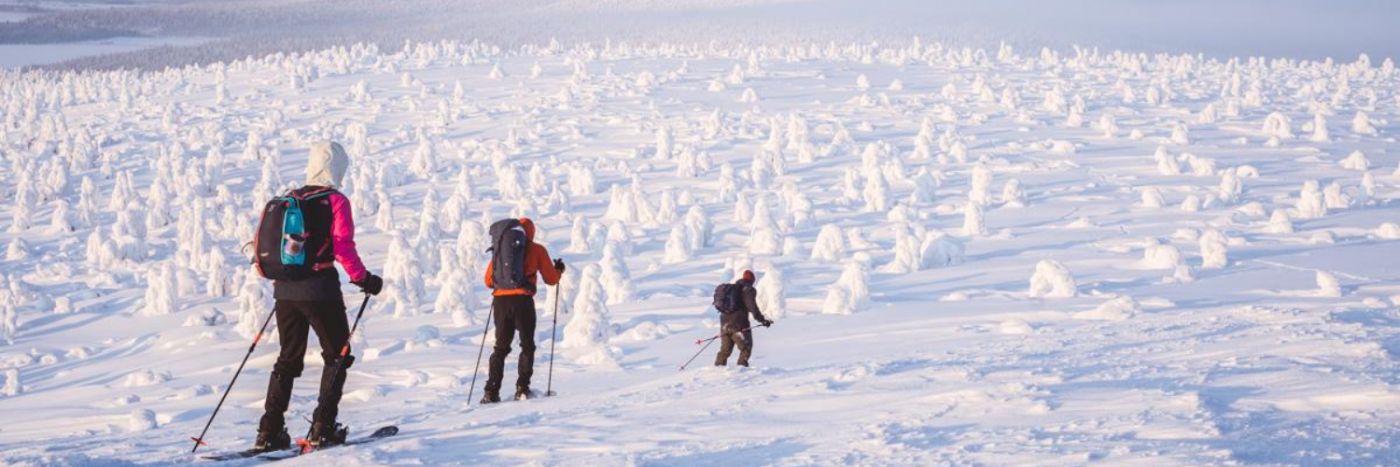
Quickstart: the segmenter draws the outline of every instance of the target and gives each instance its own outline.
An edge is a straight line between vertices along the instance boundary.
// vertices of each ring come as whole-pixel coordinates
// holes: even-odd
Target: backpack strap
[[[301,201],[306,201],[330,195],[337,192],[336,189],[329,187],[314,187],[313,189],[303,192],[302,190],[308,187],[304,187],[296,189],[290,190],[286,196],[289,197],[295,198]]]

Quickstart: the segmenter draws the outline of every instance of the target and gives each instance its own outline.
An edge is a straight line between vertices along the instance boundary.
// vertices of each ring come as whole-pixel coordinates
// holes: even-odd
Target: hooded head
[[[328,140],[317,142],[311,146],[307,168],[305,184],[311,186],[322,186],[334,188],[341,187],[343,178],[348,169],[350,161],[348,155],[340,144]]]
[[[756,279],[755,274],[750,270],[745,270],[742,275],[741,281],[746,283],[751,284],[755,283]]]
[[[527,242],[533,242],[536,234],[536,229],[534,225],[532,220],[528,218],[522,217],[519,221],[524,231],[526,236]]]

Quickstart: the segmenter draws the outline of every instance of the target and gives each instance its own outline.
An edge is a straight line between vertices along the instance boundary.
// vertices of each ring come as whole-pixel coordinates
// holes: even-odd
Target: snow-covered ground
[[[962,49],[926,42],[699,46],[614,43],[501,48],[475,43],[419,43],[389,50],[358,46],[159,72],[1,73],[0,294],[0,461],[8,465],[188,463],[190,447],[268,310],[267,285],[250,274],[241,252],[263,200],[299,183],[309,143],[327,137],[345,142],[354,160],[348,188],[358,216],[360,251],[390,285],[365,314],[341,414],[357,431],[394,423],[404,430],[392,440],[297,458],[298,464],[641,465],[1291,464],[1394,465],[1400,462],[1400,274],[1392,263],[1400,257],[1397,71],[1390,61],[1223,60],[1085,50]],[[488,307],[480,276],[486,223],[507,215],[530,215],[541,227],[541,240],[567,261],[552,398],[477,408],[466,397]],[[713,346],[689,370],[676,371],[717,328],[711,288],[749,266],[756,270],[773,328],[757,330],[753,369],[708,368]],[[255,353],[207,438],[213,452],[250,446],[276,344],[264,342]],[[319,358],[312,351],[288,418],[295,434],[311,411]],[[536,387],[544,389],[552,292],[542,296]]]

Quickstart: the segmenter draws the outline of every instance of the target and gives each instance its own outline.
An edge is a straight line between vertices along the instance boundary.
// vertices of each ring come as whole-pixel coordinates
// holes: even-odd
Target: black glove
[[[772,320],[765,319],[761,321],[760,322],[763,327],[769,327],[773,324]]]
[[[359,281],[351,282],[355,285],[359,286],[363,292],[372,295],[377,295],[382,291],[384,283],[382,278],[371,273]]]
[[[553,263],[554,268],[561,274],[565,271],[566,267],[562,259],[555,259]]]

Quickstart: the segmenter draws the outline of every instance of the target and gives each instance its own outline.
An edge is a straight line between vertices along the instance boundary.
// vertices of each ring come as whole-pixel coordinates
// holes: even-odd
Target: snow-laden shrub
[[[1173,269],[1183,263],[1182,256],[1178,248],[1168,243],[1163,243],[1154,238],[1149,238],[1143,254],[1143,258],[1140,264],[1142,267],[1150,269]]]
[[[385,260],[383,302],[388,310],[393,310],[394,317],[404,317],[417,315],[425,293],[423,283],[425,279],[416,252],[398,231],[392,232],[388,253]]]
[[[862,193],[865,212],[883,212],[889,209],[890,199],[890,188],[883,174],[877,169],[865,171],[865,184]]]
[[[5,256],[6,261],[17,262],[27,259],[30,255],[30,249],[26,242],[19,236],[15,236],[7,245]]]
[[[1202,268],[1207,269],[1220,269],[1225,267],[1228,263],[1228,239],[1224,234],[1214,229],[1206,229],[1201,235],[1198,241],[1202,260]]]
[[[1161,208],[1165,203],[1161,191],[1155,187],[1145,187],[1140,190],[1141,194],[1141,206],[1149,208]]]
[[[613,222],[608,225],[605,240],[605,244],[614,248],[623,256],[630,255],[634,252],[634,244],[630,233],[623,223],[619,222]]]
[[[1377,228],[1375,232],[1376,236],[1383,239],[1395,240],[1400,239],[1400,224],[1393,222],[1386,222]]]
[[[828,293],[824,301],[822,310],[824,314],[852,314],[864,310],[868,305],[870,295],[868,281],[868,273],[866,265],[860,261],[852,260],[846,263],[838,280],[828,288]]]
[[[1352,120],[1352,129],[1353,133],[1374,136],[1378,134],[1377,130],[1373,125],[1368,115],[1363,111],[1358,110]]]
[[[239,335],[245,338],[252,338],[259,331],[264,315],[271,312],[273,302],[270,284],[250,268],[245,270],[240,288],[235,300],[238,308],[235,330]]]
[[[912,180],[915,187],[911,194],[909,199],[912,204],[918,206],[933,204],[936,200],[936,190],[941,184],[928,168],[922,168]]]
[[[758,272],[760,277],[755,286],[757,293],[756,300],[762,313],[769,319],[780,319],[787,315],[786,282],[780,269],[771,264],[761,268]]]
[[[1267,138],[1274,141],[1283,140],[1291,139],[1295,136],[1292,131],[1290,119],[1282,113],[1276,111],[1269,114],[1264,120],[1262,131]]]
[[[177,310],[177,287],[175,268],[173,264],[164,262],[148,269],[145,276],[146,288],[142,303],[141,314],[148,316],[155,316],[171,314]]]
[[[476,279],[475,274],[469,274],[469,270],[465,268],[452,268],[448,274],[446,280],[442,281],[438,295],[433,305],[433,312],[439,314],[445,314],[452,317],[453,324],[460,327],[468,327],[476,324],[475,312],[480,303],[475,295]]]
[[[844,260],[846,256],[846,250],[845,237],[840,228],[834,224],[826,224],[819,231],[811,252],[810,258],[814,260],[835,262]]]
[[[691,250],[696,251],[710,245],[711,241],[713,227],[703,209],[697,204],[691,206],[688,210],[684,220],[684,224],[687,230],[687,237],[691,243]]]
[[[1309,139],[1313,142],[1318,143],[1325,143],[1331,141],[1330,134],[1327,125],[1326,117],[1321,113],[1319,112],[1314,114],[1313,128],[1313,132]]]
[[[963,235],[970,237],[978,237],[987,235],[987,230],[985,223],[983,209],[980,204],[973,202],[969,202],[964,208]]]
[[[1294,233],[1295,229],[1292,221],[1286,210],[1281,209],[1275,209],[1272,213],[1268,221],[1265,231],[1274,234],[1287,234]]]
[[[1004,186],[1001,195],[1001,200],[1003,207],[1020,208],[1026,206],[1025,195],[1024,191],[1021,186],[1021,182],[1017,179],[1009,179]]]
[[[1350,197],[1343,192],[1341,185],[1335,181],[1323,189],[1323,197],[1326,208],[1331,209],[1344,209],[1350,206],[1352,201]]]
[[[138,432],[150,430],[158,428],[158,424],[155,412],[148,409],[133,409],[128,416],[127,427],[128,431],[133,432]]]
[[[1296,214],[1299,219],[1314,219],[1326,216],[1328,208],[1318,182],[1314,180],[1310,180],[1305,182],[1300,192],[1299,198],[1295,205]]]
[[[1177,159],[1169,154],[1166,148],[1162,146],[1158,146],[1153,156],[1157,166],[1158,172],[1162,175],[1166,175],[1171,176],[1180,175],[1181,169]]]
[[[211,297],[226,297],[232,295],[235,291],[233,285],[233,279],[223,252],[217,247],[211,247],[206,257],[206,269],[207,273],[205,283],[206,294]]]
[[[747,245],[747,250],[749,254],[757,256],[773,256],[782,255],[782,250],[784,241],[784,237],[776,228],[768,227],[759,227],[751,230]]]
[[[968,200],[981,206],[986,206],[991,204],[991,195],[990,190],[993,179],[993,175],[990,169],[983,164],[979,164],[972,169],[970,177]]]
[[[921,269],[952,266],[962,264],[965,260],[965,248],[961,241],[948,235],[938,232],[932,232],[925,237],[919,247],[919,262]]]
[[[597,264],[600,271],[598,279],[606,293],[606,303],[610,305],[630,302],[634,295],[630,273],[622,259],[622,254],[616,244],[609,242],[604,248],[602,257]]]
[[[1062,264],[1053,260],[1042,260],[1037,263],[1034,272],[1030,279],[1030,284],[1028,292],[1029,297],[1036,298],[1069,298],[1077,296],[1077,285],[1069,270]]]
[[[570,231],[570,240],[569,244],[564,251],[568,253],[581,254],[590,252],[594,247],[588,241],[588,235],[587,222],[582,215],[574,215]]]
[[[1232,204],[1238,201],[1243,193],[1243,185],[1241,180],[1235,170],[1232,169],[1222,170],[1221,179],[1217,190],[1219,200],[1227,204]]]
[[[569,167],[568,176],[568,184],[571,195],[580,197],[585,196],[590,196],[596,194],[597,188],[596,178],[592,169],[583,165],[573,165]]]
[[[920,243],[917,237],[904,228],[897,228],[893,248],[894,256],[890,262],[880,268],[880,272],[899,274],[914,272],[923,268],[919,257],[920,251]]]
[[[655,144],[654,155],[657,160],[667,161],[672,159],[674,148],[674,139],[671,131],[669,127],[663,126],[656,130],[655,137]]]
[[[477,264],[490,259],[486,257],[485,251],[489,246],[490,242],[487,232],[487,228],[479,221],[465,220],[461,223],[455,243],[459,261],[464,267],[475,268]],[[475,262],[472,260],[480,260]]]
[[[395,224],[391,199],[384,191],[380,190],[375,193],[376,201],[378,208],[375,223],[375,227],[382,232],[390,232],[395,230]]]
[[[61,199],[54,202],[54,208],[51,215],[49,230],[50,235],[61,235],[73,232],[76,228],[73,215],[70,211],[69,204],[66,200]]]
[[[1370,163],[1365,154],[1358,150],[1352,152],[1344,159],[1340,163],[1341,167],[1345,169],[1359,171],[1366,171],[1370,169]]]
[[[1181,156],[1187,163],[1191,171],[1192,175],[1199,176],[1211,176],[1216,174],[1216,163],[1214,159],[1206,158],[1194,155],[1195,154],[1186,153]]]
[[[677,224],[672,226],[665,245],[664,254],[662,261],[663,264],[678,264],[688,262],[691,258],[692,252],[691,248],[692,244],[687,235],[687,229],[682,225]]]
[[[8,345],[12,345],[19,328],[18,300],[8,289],[0,290],[0,340],[2,340]]]
[[[21,375],[18,368],[9,368],[5,370],[5,384],[0,390],[0,395],[8,397],[12,397],[20,395],[23,391],[23,385],[21,379]]]
[[[576,363],[591,365],[615,365],[617,356],[609,345],[614,333],[606,304],[607,296],[599,267],[595,265],[588,265],[584,269],[579,282],[578,291],[573,301],[572,315],[564,328],[560,347],[574,354]]]
[[[1325,271],[1317,270],[1315,277],[1318,288],[1317,295],[1321,297],[1342,297],[1342,288],[1340,283],[1334,275]]]
[[[1190,143],[1189,130],[1186,124],[1179,122],[1174,124],[1170,138],[1171,142],[1178,145],[1189,145]]]

